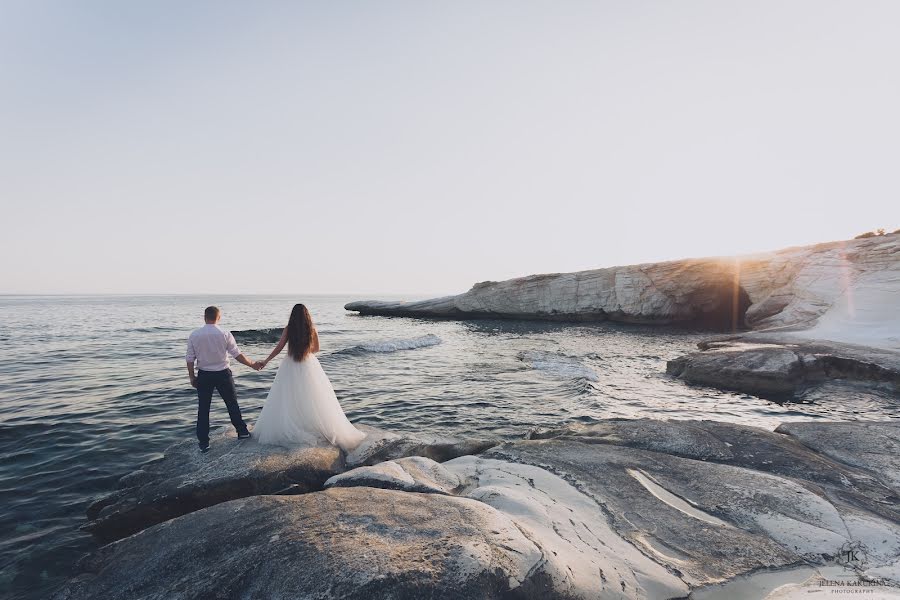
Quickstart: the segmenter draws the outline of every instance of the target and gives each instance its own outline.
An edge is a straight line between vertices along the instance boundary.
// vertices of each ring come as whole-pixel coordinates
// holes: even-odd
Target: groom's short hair
[[[204,313],[204,317],[206,321],[210,321],[214,322],[218,318],[220,311],[218,307],[214,306],[210,306],[205,309]]]

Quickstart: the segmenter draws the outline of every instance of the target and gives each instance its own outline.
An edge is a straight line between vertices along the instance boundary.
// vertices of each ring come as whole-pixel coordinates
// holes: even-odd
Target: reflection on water
[[[223,325],[233,330],[253,332],[240,336],[242,349],[252,358],[264,358],[276,340],[294,302],[302,299],[311,309],[320,330],[322,361],[351,420],[392,429],[517,438],[533,427],[550,427],[573,421],[589,422],[608,417],[714,418],[772,428],[784,420],[820,418],[897,418],[899,410],[895,399],[850,386],[831,385],[809,392],[806,403],[779,405],[746,395],[689,387],[665,375],[665,361],[692,349],[704,335],[688,331],[658,331],[648,327],[500,321],[453,322],[355,316],[341,307],[352,298],[322,297],[0,297],[0,541],[0,595],[12,598],[43,598],[69,575],[73,562],[95,544],[78,530],[88,500],[111,489],[118,478],[142,462],[157,457],[173,441],[192,437],[196,398],[187,381],[183,360],[185,337],[201,322],[202,309],[213,302],[223,308]],[[255,421],[277,367],[275,363],[260,374],[235,364],[240,403],[249,423]],[[227,424],[227,415],[221,402],[213,404],[212,423]]]

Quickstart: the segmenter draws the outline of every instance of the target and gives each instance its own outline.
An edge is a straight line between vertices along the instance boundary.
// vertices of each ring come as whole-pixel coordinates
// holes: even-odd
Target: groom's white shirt
[[[192,364],[196,359],[197,369],[205,371],[220,371],[229,368],[229,356],[233,358],[241,354],[234,338],[230,332],[215,324],[206,324],[205,326],[195,330],[190,334],[187,346],[186,361]]]

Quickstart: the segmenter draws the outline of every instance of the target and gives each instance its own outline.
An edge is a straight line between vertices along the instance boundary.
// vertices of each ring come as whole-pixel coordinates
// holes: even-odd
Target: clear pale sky
[[[593,2],[465,1],[443,2],[53,2],[4,0],[0,5],[0,293],[347,292],[365,294],[462,292],[476,281],[694,256],[727,255],[844,238],[875,228],[900,228],[900,2],[768,1]]]

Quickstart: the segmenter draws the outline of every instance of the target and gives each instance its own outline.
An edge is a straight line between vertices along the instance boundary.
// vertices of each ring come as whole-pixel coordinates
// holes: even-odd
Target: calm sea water
[[[185,340],[191,329],[202,324],[202,309],[213,302],[223,308],[223,325],[235,332],[243,351],[253,359],[265,357],[273,345],[264,329],[283,327],[296,296],[154,297],[0,297],[0,595],[5,598],[44,598],[71,574],[74,562],[96,544],[79,530],[88,501],[112,488],[118,478],[145,461],[159,456],[170,443],[194,436],[195,395],[187,380],[183,360]],[[530,428],[593,421],[610,416],[719,419],[773,428],[781,421],[846,418],[888,419],[900,417],[899,401],[888,394],[835,385],[809,392],[802,403],[780,405],[749,396],[687,386],[665,375],[665,361],[693,349],[706,333],[608,325],[574,325],[510,321],[455,322],[357,316],[343,311],[343,304],[358,297],[304,297],[321,332],[321,360],[351,420],[397,431],[425,431],[470,436],[522,437]],[[274,364],[261,373],[234,365],[240,405],[249,424],[256,419],[278,366]],[[228,424],[224,405],[214,399],[212,425]]]

